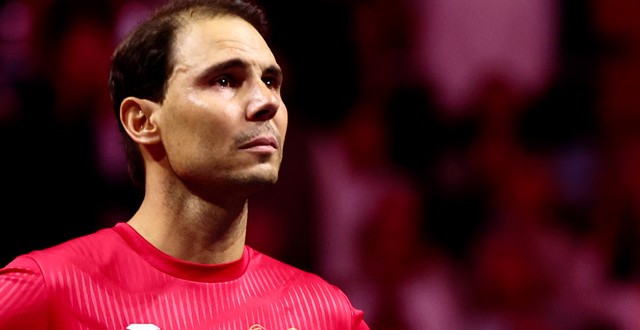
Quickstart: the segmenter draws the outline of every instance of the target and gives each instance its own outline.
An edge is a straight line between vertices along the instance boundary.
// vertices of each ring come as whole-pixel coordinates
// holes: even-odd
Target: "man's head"
[[[110,90],[128,158],[130,173],[135,184],[144,187],[145,173],[141,145],[149,147],[158,144],[177,174],[195,182],[208,170],[247,180],[259,172],[231,172],[248,165],[246,155],[251,155],[253,164],[263,162],[268,179],[275,182],[279,168],[287,123],[286,109],[280,97],[281,72],[266,41],[268,34],[268,25],[263,11],[255,4],[236,0],[186,0],[173,2],[161,8],[149,19],[142,23],[123,40],[114,53],[111,67]]]

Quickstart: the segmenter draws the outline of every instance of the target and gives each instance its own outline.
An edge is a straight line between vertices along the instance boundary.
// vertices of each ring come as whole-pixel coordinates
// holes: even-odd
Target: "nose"
[[[269,120],[275,116],[282,102],[278,95],[278,91],[271,88],[261,80],[259,80],[253,84],[250,93],[250,100],[247,109],[247,118],[252,121],[264,121]]]

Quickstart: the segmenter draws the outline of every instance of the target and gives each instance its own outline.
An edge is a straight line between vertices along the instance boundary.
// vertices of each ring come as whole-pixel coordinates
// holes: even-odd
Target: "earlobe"
[[[128,97],[121,103],[120,112],[120,119],[129,136],[136,142],[140,144],[151,144],[156,143],[160,140],[158,127],[153,122],[151,118],[153,114],[159,106],[154,102],[144,99],[133,97]]]

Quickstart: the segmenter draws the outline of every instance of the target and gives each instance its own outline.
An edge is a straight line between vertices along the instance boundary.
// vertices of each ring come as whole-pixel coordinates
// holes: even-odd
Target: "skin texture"
[[[175,69],[169,79],[165,99],[160,103],[132,97],[126,99],[121,103],[120,118],[128,134],[139,144],[145,161],[146,177],[145,196],[140,208],[129,222],[142,236],[162,251],[177,258],[198,263],[222,263],[236,260],[241,257],[245,240],[248,204],[248,198],[254,193],[276,183],[281,162],[288,120],[286,107],[281,98],[282,74],[274,56],[264,39],[250,24],[237,17],[223,16],[212,18],[196,18],[178,31],[174,47]]]

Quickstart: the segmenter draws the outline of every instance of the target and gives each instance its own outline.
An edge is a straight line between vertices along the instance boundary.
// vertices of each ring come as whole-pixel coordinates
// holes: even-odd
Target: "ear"
[[[128,97],[121,102],[120,111],[120,120],[128,134],[134,141],[140,144],[154,144],[160,141],[159,129],[152,118],[155,118],[154,113],[159,110],[159,105],[152,101],[134,97]]]

